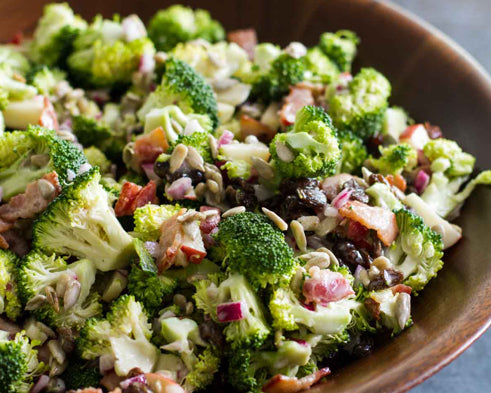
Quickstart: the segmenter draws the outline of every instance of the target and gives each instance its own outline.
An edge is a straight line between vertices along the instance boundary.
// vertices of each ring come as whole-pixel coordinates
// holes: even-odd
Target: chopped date
[[[392,269],[386,269],[381,272],[369,283],[368,288],[369,291],[375,290],[379,290],[394,286],[401,283],[404,277],[402,273],[399,272]]]

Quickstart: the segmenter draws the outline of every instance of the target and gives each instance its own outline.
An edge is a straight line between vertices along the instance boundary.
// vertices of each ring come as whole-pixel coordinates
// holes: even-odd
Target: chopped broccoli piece
[[[279,100],[288,93],[290,86],[298,83],[305,79],[306,66],[304,58],[295,58],[286,53],[284,53],[274,59],[271,65],[271,69],[265,74],[260,75],[254,83],[252,89],[251,95],[267,103],[275,100]]]
[[[339,163],[339,173],[358,173],[362,166],[368,155],[367,150],[363,142],[363,140],[349,131],[341,131],[337,134],[341,149],[341,159]]]
[[[38,361],[38,354],[34,347],[38,345],[38,341],[30,341],[23,331],[17,334],[13,340],[9,340],[7,332],[0,331],[0,385],[3,393],[26,393],[30,392],[34,379],[44,373],[47,368],[44,363]]]
[[[164,67],[164,72],[161,83],[154,92],[150,94],[148,98],[138,113],[139,120],[144,120],[147,114],[154,108],[162,108],[169,105],[178,105],[185,114],[192,113],[208,115],[212,122],[214,128],[218,125],[217,104],[211,86],[207,84],[203,77],[197,73],[187,64],[172,57],[166,60]]]
[[[226,218],[219,223],[219,232],[213,236],[217,244],[210,251],[212,257],[218,262],[223,262],[231,271],[243,274],[254,287],[264,287],[269,284],[275,284],[289,279],[296,269],[296,265],[291,247],[286,242],[284,236],[279,229],[272,225],[266,216],[250,212],[246,212]]]
[[[34,97],[37,92],[36,88],[18,80],[15,76],[15,72],[9,66],[5,64],[0,64],[0,93],[2,96],[2,109],[5,109],[10,101],[20,101],[30,99]]]
[[[308,50],[305,58],[307,70],[311,72],[312,76],[308,77],[307,79],[314,82],[320,82],[326,84],[331,83],[339,73],[338,67],[329,57],[325,55],[319,47],[313,47]]]
[[[389,143],[395,143],[399,141],[400,135],[404,132],[411,122],[411,120],[406,112],[402,108],[396,107],[391,107],[386,110],[384,117],[384,120],[381,132],[385,139],[387,139]]]
[[[341,155],[338,142],[329,117],[321,107],[306,106],[297,112],[295,123],[291,131],[284,133],[278,133],[270,144],[270,152],[276,168],[281,176],[294,178],[328,176],[334,174]]]
[[[341,30],[334,33],[326,32],[321,35],[319,45],[320,49],[337,65],[338,69],[342,72],[350,71],[352,63],[357,53],[357,46],[360,40],[358,36],[354,32],[347,30]]]
[[[231,322],[225,327],[224,332],[227,341],[230,342],[233,348],[250,347],[256,348],[260,347],[269,335],[271,331],[266,322],[263,307],[253,288],[249,284],[245,277],[239,274],[233,273],[226,279],[220,283],[217,288],[217,283],[212,281],[213,277],[208,280],[202,280],[195,283],[197,291],[194,297],[197,307],[216,321],[218,321],[216,310],[217,306],[223,303],[232,302],[243,302],[245,307],[242,309],[247,310],[243,319]],[[209,290],[211,287],[214,291]]]
[[[343,92],[335,96],[331,99],[329,112],[336,127],[342,130],[349,130],[363,139],[367,139],[381,131],[385,112],[388,105],[388,98],[391,92],[391,86],[389,82],[382,74],[371,68],[363,68],[353,79],[349,84],[347,93]]]
[[[77,341],[77,348],[82,358],[89,360],[96,359],[103,355],[111,355],[115,360],[115,373],[120,376],[127,376],[130,370],[136,367],[147,373],[152,371],[158,359],[159,351],[150,341],[152,334],[151,325],[141,303],[137,302],[133,296],[123,295],[112,304],[110,312],[102,319],[92,318],[88,320]]]
[[[169,151],[169,155],[173,151],[174,147],[179,144],[183,144],[189,147],[194,147],[201,156],[205,162],[212,163],[214,162],[211,152],[209,141],[209,134],[204,132],[198,132],[200,131],[192,133],[191,135],[179,135],[176,141],[171,147]]]
[[[454,141],[442,138],[438,138],[430,141],[424,146],[423,151],[425,155],[432,163],[438,159],[440,160],[445,159],[449,161],[450,165],[445,171],[445,174],[449,177],[462,176],[469,175],[473,170],[475,162],[475,157],[467,153],[463,152],[459,145]]]
[[[17,256],[12,252],[8,250],[0,250],[0,314],[5,313],[8,318],[15,321],[19,316],[22,310],[22,306],[19,298],[17,286],[17,268],[19,261]]]
[[[101,142],[102,143],[111,137],[111,132],[108,126],[104,124],[91,117],[79,115],[72,117],[72,128],[74,133],[77,137],[78,141],[85,147],[96,146],[101,146]]]
[[[69,359],[68,366],[60,377],[65,383],[67,390],[76,390],[86,388],[99,386],[102,377],[98,369],[88,362],[75,356],[71,356]]]
[[[399,234],[395,242],[387,251],[387,256],[393,264],[404,276],[404,284],[412,287],[414,291],[420,291],[437,273],[442,267],[443,245],[441,236],[425,225],[423,219],[417,215],[403,208],[395,212],[397,223],[399,230]]]
[[[394,293],[390,288],[383,290],[373,291],[368,294],[368,298],[378,303],[380,314],[377,323],[378,327],[382,326],[392,331],[393,335],[397,334],[413,323],[409,315],[405,315],[398,312],[398,305],[401,301],[405,301],[409,300],[409,310],[410,308],[410,295],[405,293]]]
[[[19,271],[19,293],[22,299],[27,305],[28,309],[32,309],[37,317],[50,325],[62,328],[72,328],[76,330],[80,329],[88,318],[101,315],[102,307],[99,301],[99,294],[90,291],[95,281],[96,269],[93,263],[86,259],[69,264],[62,258],[55,255],[48,256],[37,251],[31,251],[22,261]],[[45,302],[39,299],[46,295]]]
[[[138,68],[141,57],[145,54],[153,56],[155,50],[151,41],[147,38],[143,24],[135,15],[127,17],[137,20],[143,31],[138,37],[130,40],[125,34],[121,23],[104,19],[100,16],[96,17],[88,29],[80,33],[73,43],[74,49],[67,61],[71,79],[80,85],[90,87],[117,87],[121,85],[130,84],[132,75]]]
[[[386,208],[390,210],[395,210],[402,209],[403,205],[400,200],[396,197],[387,184],[380,182],[376,182],[365,190],[366,194],[370,196],[373,205],[382,207]]]
[[[82,152],[73,144],[57,137],[54,131],[49,130],[36,126],[29,126],[27,131],[14,131],[0,136],[0,185],[3,190],[3,199],[8,200],[13,196],[25,191],[26,185],[50,172],[56,171],[61,185],[65,186],[71,177],[77,174],[81,165],[87,162]]]
[[[6,66],[14,72],[24,76],[29,72],[30,66],[29,62],[19,49],[21,46],[5,44],[7,45],[0,45],[0,64]]]
[[[83,151],[90,165],[99,167],[101,173],[104,174],[109,172],[112,164],[110,160],[109,161],[103,152],[97,148],[92,146],[83,150]]]
[[[37,220],[33,229],[33,244],[46,252],[54,252],[67,255],[71,255],[91,260],[100,271],[107,271],[128,266],[129,258],[133,253],[133,246],[132,237],[126,233],[117,219],[112,208],[109,204],[109,196],[103,187],[99,182],[101,177],[97,167],[92,169],[77,177],[73,183],[64,190],[63,194],[50,204],[47,209]]]
[[[434,172],[431,177],[431,180],[421,196],[422,199],[438,213],[441,217],[445,218],[458,209],[472,193],[476,186],[481,185],[491,185],[491,171],[487,170],[480,173],[477,177],[472,180],[459,192],[460,187],[465,181],[467,177],[458,177],[450,179],[441,172]]]
[[[161,234],[160,229],[161,226],[164,221],[178,213],[181,209],[181,205],[159,205],[147,204],[147,205],[140,207],[135,210],[134,216],[135,232],[139,238],[145,241],[154,241],[158,240]]]
[[[191,371],[186,375],[184,386],[186,392],[192,392],[196,390],[202,390],[212,383],[215,373],[217,373],[220,365],[221,358],[215,353],[211,347],[206,347],[202,353],[198,355],[198,359],[193,366]]]
[[[36,87],[39,93],[45,95],[50,95],[54,94],[54,89],[57,84],[61,81],[65,80],[66,76],[66,73],[58,69],[49,69],[47,66],[41,65],[32,68],[28,73],[26,77],[27,83],[31,84],[32,86]]]
[[[379,146],[381,157],[377,159],[371,158],[368,161],[371,166],[384,175],[392,174],[393,175],[402,173],[404,171],[410,171],[416,167],[418,158],[416,150],[406,143],[388,145],[387,147]]]
[[[157,50],[164,51],[169,51],[179,43],[197,39],[203,39],[213,43],[225,39],[225,31],[219,22],[211,18],[208,11],[201,9],[192,10],[194,9],[180,5],[173,5],[156,13],[149,22],[148,30],[149,36],[155,44]]]
[[[244,160],[237,160],[233,161],[228,161],[220,167],[221,171],[226,170],[228,178],[241,178],[245,180],[249,179],[251,176],[251,168],[252,168],[251,164]]]
[[[83,31],[87,28],[86,22],[80,17],[74,14],[72,10],[67,3],[53,3],[45,6],[43,14],[34,33],[30,48],[30,55],[35,62],[39,64],[44,64],[51,67],[56,65],[63,66],[66,59],[72,50],[74,40]]]

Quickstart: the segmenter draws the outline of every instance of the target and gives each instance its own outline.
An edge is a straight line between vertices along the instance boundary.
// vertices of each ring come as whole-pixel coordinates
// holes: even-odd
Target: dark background
[[[488,72],[491,72],[491,0],[391,0],[395,3],[404,7],[441,30],[458,43],[480,62]],[[413,389],[410,393],[480,393],[491,392],[491,330],[489,330],[457,359],[430,379]]]

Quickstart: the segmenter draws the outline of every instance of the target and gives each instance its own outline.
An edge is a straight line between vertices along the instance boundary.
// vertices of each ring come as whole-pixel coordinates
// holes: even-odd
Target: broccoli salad
[[[446,136],[438,126],[414,121],[405,110],[390,103],[391,83],[375,68],[352,68],[360,38],[352,31],[325,32],[312,48],[295,41],[283,48],[273,43],[258,43],[253,28],[227,32],[207,11],[177,5],[158,11],[146,25],[135,15],[84,20],[65,3],[47,4],[32,37],[18,36],[0,48],[0,393],[78,392],[83,393],[170,393],[189,392],[296,393],[310,388],[350,361],[369,355],[378,344],[412,326],[411,301],[443,267],[443,251],[455,245],[463,236],[461,228],[451,222],[477,185],[491,185],[491,171],[476,172],[475,158]]]

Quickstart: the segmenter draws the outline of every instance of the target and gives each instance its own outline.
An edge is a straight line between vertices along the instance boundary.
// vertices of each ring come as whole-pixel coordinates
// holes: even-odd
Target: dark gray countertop
[[[396,3],[411,11],[441,30],[457,42],[479,61],[487,71],[491,73],[491,0],[391,0]],[[480,393],[491,392],[491,328],[464,353],[449,365],[427,381],[413,389],[410,393]]]

